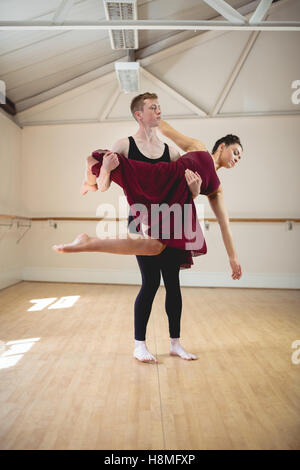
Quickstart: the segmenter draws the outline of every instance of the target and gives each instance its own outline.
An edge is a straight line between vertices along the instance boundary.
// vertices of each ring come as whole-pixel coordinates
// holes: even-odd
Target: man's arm
[[[185,136],[171,126],[165,121],[161,120],[158,128],[164,136],[170,139],[180,148],[185,152],[198,151],[207,151],[206,147],[205,147],[204,143],[199,140]]]
[[[103,192],[109,189],[111,182],[111,180],[110,175],[111,171],[108,166],[106,167],[102,165],[99,176],[98,187],[101,192]],[[125,156],[126,157],[128,157],[129,143],[129,142],[128,138],[124,138],[119,140],[112,146],[112,152],[121,154]]]
[[[175,147],[169,146],[169,150],[170,158],[171,161],[176,161],[181,156],[179,152]]]
[[[98,182],[98,187],[101,192],[103,192],[107,190],[110,186],[111,182],[110,175],[112,170],[113,171],[119,165],[119,161],[118,157],[115,153],[109,152],[104,155],[102,165],[100,169],[99,177]]]
[[[119,140],[115,142],[115,143],[112,147],[112,152],[121,154],[127,158],[128,158],[129,146],[129,140],[126,136],[126,138],[119,139]]]
[[[186,169],[185,172],[185,178],[190,190],[192,194],[193,199],[195,199],[200,193],[201,188],[202,180],[199,174],[188,169]]]
[[[233,238],[229,224],[229,219],[225,205],[223,195],[223,191],[221,185],[217,191],[210,195],[208,195],[209,202],[212,209],[215,215],[220,226],[221,231],[223,240],[229,259],[230,264],[232,269],[232,279],[240,279],[242,272],[241,267],[238,260],[234,245]]]
[[[202,181],[200,175],[197,173],[195,173],[190,170],[186,170],[185,175],[186,180],[190,190],[192,194],[193,199],[194,199],[200,194],[201,184]],[[178,150],[171,146],[169,146],[170,160],[175,162],[178,158],[182,157],[181,156]]]

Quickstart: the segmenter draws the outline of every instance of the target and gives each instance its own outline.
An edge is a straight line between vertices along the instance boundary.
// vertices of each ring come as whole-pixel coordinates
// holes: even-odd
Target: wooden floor
[[[300,292],[291,290],[224,289],[220,288],[183,288],[182,344],[200,357],[197,361],[189,362],[168,355],[169,346],[167,320],[164,310],[164,288],[161,287],[155,300],[148,330],[148,344],[150,351],[158,356],[159,365],[141,364],[133,358],[133,302],[139,286],[23,282],[0,291],[0,388],[0,449],[187,449],[300,449],[300,365],[292,363],[292,343],[300,338]],[[31,301],[42,298],[44,303]]]

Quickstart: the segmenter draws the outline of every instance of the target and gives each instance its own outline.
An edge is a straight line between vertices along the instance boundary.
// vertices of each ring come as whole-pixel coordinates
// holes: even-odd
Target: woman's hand
[[[238,280],[241,278],[242,274],[242,269],[240,264],[237,258],[229,258],[229,260],[232,270],[232,279],[234,280]]]
[[[89,191],[90,191],[94,192],[98,190],[98,185],[96,184],[90,184],[86,181],[84,181],[82,185],[80,193],[82,194],[80,195],[84,195]]]
[[[115,153],[109,152],[108,152],[103,156],[103,160],[102,167],[103,168],[109,173],[119,166],[119,161],[118,157]]]
[[[202,180],[199,174],[188,169],[186,169],[185,172],[185,177],[188,185],[191,192],[194,197],[198,196],[200,192],[202,181]]]

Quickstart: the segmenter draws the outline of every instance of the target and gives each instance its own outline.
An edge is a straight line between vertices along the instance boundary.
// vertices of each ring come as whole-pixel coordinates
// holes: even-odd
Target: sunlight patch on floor
[[[24,355],[27,352],[32,348],[34,344],[40,340],[40,338],[31,338],[19,340],[9,341],[5,343],[4,341],[0,341],[0,369],[4,369],[12,367],[16,365]]]
[[[58,299],[57,297],[51,298],[33,299],[29,302],[35,304],[26,311],[41,311],[47,307],[50,309],[69,308],[73,306],[80,297],[81,296],[65,296]]]

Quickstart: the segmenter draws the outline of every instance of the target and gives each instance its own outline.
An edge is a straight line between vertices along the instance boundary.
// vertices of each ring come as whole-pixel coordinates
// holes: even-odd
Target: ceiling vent
[[[126,93],[137,92],[139,91],[139,62],[115,62],[115,68],[117,76],[120,86],[121,90]]]
[[[137,0],[124,0],[120,1],[114,0],[103,0],[104,4],[106,19],[109,20],[119,21],[126,20],[137,20]],[[127,30],[109,30],[109,35],[112,49],[138,49],[138,31],[126,29]]]

